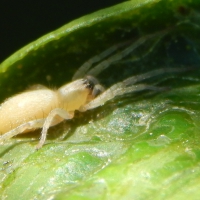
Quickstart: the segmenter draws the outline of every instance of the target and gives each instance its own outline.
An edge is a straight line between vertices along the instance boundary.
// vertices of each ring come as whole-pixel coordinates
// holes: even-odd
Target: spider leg
[[[183,68],[163,68],[154,70],[143,74],[130,77],[121,82],[115,84],[111,87],[101,94],[96,98],[87,104],[85,106],[81,107],[80,111],[84,111],[92,109],[102,105],[106,102],[114,98],[114,97],[122,95],[133,92],[145,90],[157,90],[155,91],[163,90],[163,88],[157,87],[156,86],[143,84],[133,85],[134,84],[145,79],[152,78],[152,77],[167,73],[178,72],[182,72],[187,71],[193,69],[193,67],[185,67]]]
[[[129,41],[125,41],[127,42],[120,43],[116,45],[114,45],[111,47],[107,49],[101,53],[91,58],[87,61],[77,70],[72,79],[72,80],[76,80],[76,79],[84,77],[87,72],[92,66],[93,64],[98,62],[107,57],[117,50],[118,49],[128,44],[129,43],[131,42]]]
[[[50,126],[57,124],[58,122],[56,124],[55,120],[54,120],[57,115],[61,117],[63,119],[69,119],[73,118],[73,113],[69,113],[66,111],[60,108],[57,108],[53,109],[47,117],[45,121],[42,129],[41,136],[40,140],[37,146],[36,145],[36,149],[40,149],[43,145],[45,142],[47,134],[47,132]]]
[[[155,48],[159,43],[161,41],[162,37],[160,37],[156,38],[156,39],[149,48],[147,48],[146,52],[143,53],[145,54],[140,54],[139,56],[135,56],[132,58],[122,59],[124,60],[122,60],[118,62],[122,64],[129,63],[137,62],[141,60],[142,60],[146,57],[151,53],[153,52]]]
[[[162,37],[168,32],[165,30],[163,31],[157,32],[157,33],[144,36],[140,38],[136,41],[135,41],[130,45],[122,51],[116,54],[115,54],[107,59],[101,62],[93,68],[87,72],[87,74],[92,76],[96,76],[101,73],[101,72],[107,68],[113,63],[118,61],[129,55],[132,52],[138,47],[148,40],[149,39],[156,37]]]
[[[123,81],[126,86],[132,85],[138,82],[142,81],[146,79],[152,78],[152,77],[167,73],[171,73],[176,72],[174,73],[179,73],[187,71],[194,69],[194,67],[177,67],[175,68],[162,68],[154,70],[153,70],[149,72],[134,76],[128,78]]]
[[[7,140],[19,134],[24,132],[24,131],[29,129],[33,130],[39,128],[41,128],[43,125],[45,120],[43,119],[38,119],[40,120],[35,120],[27,122],[21,125],[6,133],[0,136],[0,143],[2,143]]]
[[[96,98],[92,101],[85,105],[86,106],[81,107],[79,111],[83,112],[84,111],[92,109],[103,105],[108,101],[112,99],[117,96],[123,95],[127,93],[135,92],[145,90],[159,90],[160,88],[155,86],[143,84],[134,85],[132,86],[126,87],[123,82],[119,82],[111,87],[107,90],[101,94]]]

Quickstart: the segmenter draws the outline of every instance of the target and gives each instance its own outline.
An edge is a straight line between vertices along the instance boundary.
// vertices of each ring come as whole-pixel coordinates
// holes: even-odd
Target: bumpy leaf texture
[[[36,83],[58,87],[71,80],[72,75],[87,60],[114,45],[127,41],[135,42],[140,38],[157,33],[157,36],[146,40],[131,53],[120,60],[115,62],[97,77],[106,88],[130,76],[141,74],[152,70],[170,67],[186,69],[190,69],[185,72],[177,73],[165,73],[144,81],[145,84],[158,86],[160,90],[138,92],[118,97],[95,109],[83,113],[77,112],[74,118],[50,129],[47,142],[39,151],[34,150],[40,135],[40,130],[30,134],[14,137],[0,146],[0,193],[1,199],[87,199],[177,199],[198,199],[200,194],[200,124],[200,81],[199,77],[200,49],[200,4],[198,0],[189,1],[185,0],[169,1],[142,0],[138,1],[130,1],[99,11],[76,20],[40,38],[21,49],[11,56],[0,65],[0,81],[1,101],[14,94],[22,91],[31,85]],[[123,50],[119,48],[118,53]]]

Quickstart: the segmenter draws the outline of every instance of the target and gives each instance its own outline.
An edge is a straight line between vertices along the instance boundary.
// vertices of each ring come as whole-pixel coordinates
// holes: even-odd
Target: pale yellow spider
[[[110,100],[119,95],[123,95],[127,93],[149,89],[157,90],[158,88],[154,86],[141,84],[133,85],[134,84],[145,79],[161,74],[169,72],[180,72],[186,69],[174,68],[163,68],[155,70],[139,75],[133,76],[121,82],[114,84],[113,86],[106,90],[102,87],[94,76],[96,76],[103,70],[111,65],[112,63],[120,60],[129,54],[135,49],[146,41],[147,39],[159,36],[163,36],[166,32],[162,32],[142,37],[136,41],[120,44],[113,46],[102,53],[94,57],[81,66],[74,76],[72,82],[64,85],[57,90],[53,90],[40,85],[30,90],[14,96],[6,100],[0,107],[0,130],[1,134],[0,139],[1,143],[19,134],[29,132],[42,127],[41,138],[36,148],[38,149],[42,147],[45,142],[49,127],[56,125],[64,120],[73,119],[75,110],[81,111],[81,112],[95,108],[102,105],[109,100]],[[91,69],[92,64],[98,62],[112,54],[120,47],[120,48],[127,44],[130,45],[120,52],[113,55],[99,63],[98,65]]]

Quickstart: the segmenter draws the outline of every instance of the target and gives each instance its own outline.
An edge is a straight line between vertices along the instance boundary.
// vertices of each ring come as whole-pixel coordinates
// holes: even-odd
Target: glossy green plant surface
[[[140,1],[126,2],[83,17],[72,22],[26,46],[11,56],[0,65],[0,82],[1,100],[25,89],[32,84],[41,84],[56,87],[70,81],[73,74],[85,61],[112,46],[128,40],[134,43],[140,38],[147,37],[151,34],[157,34],[157,36],[147,40],[129,55],[117,62],[98,76],[104,86],[108,87],[130,76],[166,67],[187,68],[186,72],[163,74],[143,82],[147,84],[155,84],[162,89],[158,91],[149,91],[139,92],[115,98],[99,108],[82,113],[78,112],[73,120],[67,121],[50,129],[47,142],[38,152],[34,149],[38,141],[40,130],[27,135],[19,136],[12,139],[0,146],[0,193],[1,199],[60,199],[174,199],[198,199],[200,194],[199,190],[200,184],[200,94],[199,64],[200,60],[200,4],[198,0],[192,1],[181,0],[177,1]]]

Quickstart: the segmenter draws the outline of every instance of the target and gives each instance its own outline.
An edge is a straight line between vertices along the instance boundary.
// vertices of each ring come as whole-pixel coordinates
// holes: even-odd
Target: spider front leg
[[[165,90],[166,88],[157,87],[157,86],[143,84],[133,85],[134,84],[143,80],[151,78],[155,76],[156,76],[167,73],[178,73],[188,71],[194,69],[191,67],[192,68],[186,67],[182,68],[164,68],[153,70],[149,72],[142,74],[130,77],[121,82],[115,84],[111,87],[101,94],[96,98],[92,101],[85,105],[86,106],[81,107],[80,111],[84,111],[92,109],[98,107],[102,105],[108,101],[116,97],[117,96],[123,95],[129,93],[136,92],[144,90],[149,90],[162,91],[163,89]]]
[[[121,95],[129,93],[134,92],[145,90],[160,90],[160,88],[155,86],[142,84],[126,87],[123,82],[119,82],[111,87],[101,94],[96,98],[84,106],[79,109],[79,111],[83,112],[87,110],[93,109],[95,108],[103,105],[108,101],[115,98],[117,96],[121,96]]]
[[[53,109],[47,117],[45,121],[42,129],[41,136],[40,140],[37,146],[36,145],[36,149],[40,149],[43,145],[45,142],[47,134],[47,132],[50,126],[55,125],[65,119],[69,119],[73,118],[74,114],[75,113],[69,113],[66,111],[60,108],[56,108],[54,109]],[[58,116],[61,118],[59,121],[55,120],[55,117]]]
[[[112,46],[101,53],[93,57],[87,61],[77,70],[72,79],[73,80],[83,77],[87,74],[87,75],[96,76],[102,72],[104,70],[109,67],[114,63],[121,60],[125,57],[129,55],[131,53],[137,48],[143,44],[148,40],[156,37],[160,39],[170,31],[168,30],[162,30],[164,31],[157,32],[153,34],[146,35],[142,37],[135,41],[133,40],[126,41]],[[117,53],[115,53],[116,51],[120,49],[125,46],[127,47],[121,51]],[[98,63],[96,66],[92,68],[92,65],[96,63]],[[151,47],[154,48],[155,44]],[[152,49],[149,50],[152,51]]]
[[[77,70],[72,79],[73,80],[75,80],[79,78],[84,77],[87,73],[87,71],[91,68],[94,63],[97,63],[110,55],[116,51],[120,48],[130,43],[130,41],[128,41],[126,42],[120,43],[113,46],[112,46],[101,53],[91,58],[87,61]]]

